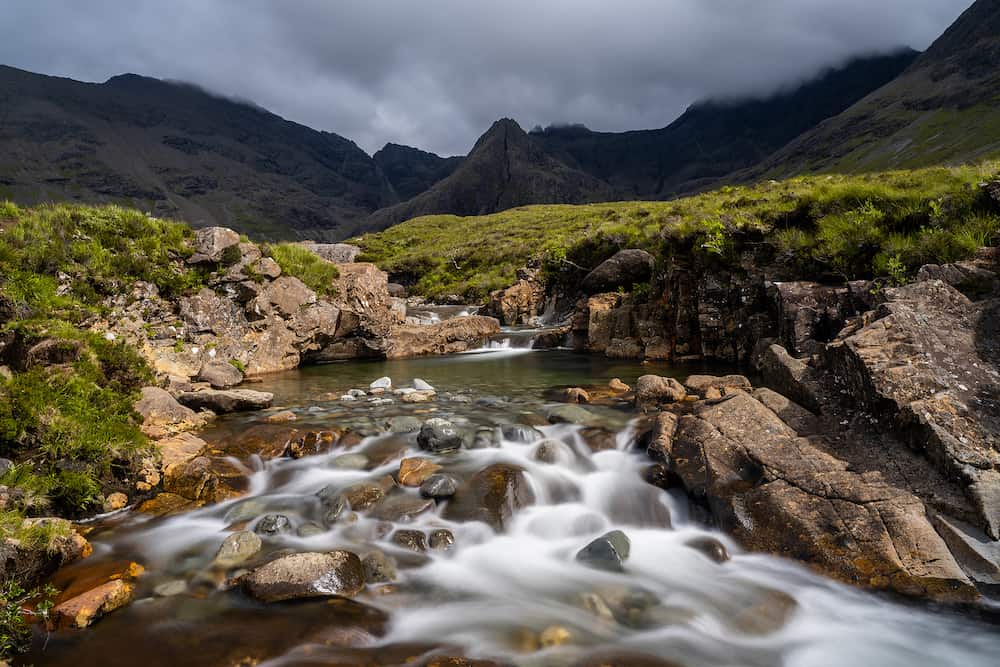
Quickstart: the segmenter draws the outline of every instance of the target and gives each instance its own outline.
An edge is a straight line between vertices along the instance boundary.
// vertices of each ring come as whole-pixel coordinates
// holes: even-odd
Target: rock
[[[539,279],[539,270],[529,270],[512,286],[502,290],[497,290],[490,293],[487,308],[488,312],[498,318],[502,324],[507,326],[530,325],[537,316],[541,315],[545,304],[545,286]]]
[[[351,453],[338,456],[330,462],[330,466],[337,469],[350,470],[364,470],[368,468],[371,463],[366,455],[358,453]]]
[[[232,339],[240,339],[246,331],[248,323],[239,305],[233,300],[221,297],[209,288],[203,288],[195,296],[180,298],[179,307],[180,317],[188,334],[211,334]]]
[[[188,589],[188,585],[186,581],[182,579],[178,579],[165,582],[154,587],[153,594],[158,597],[174,597],[186,593]]]
[[[628,558],[630,550],[630,542],[627,536],[621,531],[615,530],[595,539],[577,553],[575,559],[591,567],[616,572],[624,572],[623,562]]]
[[[244,471],[225,458],[217,457],[198,456],[183,463],[172,465],[165,469],[163,479],[163,487],[166,492],[185,498],[191,501],[219,502],[240,496],[248,489],[248,482]]]
[[[398,481],[402,486],[413,487],[418,487],[436,472],[441,469],[441,466],[428,459],[422,458],[406,458],[401,461],[399,471],[397,477]]]
[[[602,292],[611,292],[621,288],[629,290],[636,284],[646,283],[651,279],[655,265],[655,258],[647,252],[639,249],[628,249],[620,251],[600,264],[586,276],[581,284],[581,289],[587,294],[594,294]]]
[[[393,433],[407,433],[419,431],[423,423],[419,418],[412,416],[396,416],[389,419],[387,426],[389,431]]]
[[[889,588],[905,594],[948,600],[974,600],[978,595],[926,517],[923,504],[909,492],[889,485],[878,473],[858,473],[848,470],[848,465],[802,438],[766,406],[742,391],[715,403],[700,404],[692,414],[681,416],[669,463],[693,498],[707,502],[720,526],[749,549],[794,557],[835,578],[870,588]]]
[[[265,290],[260,298],[266,298],[281,316],[288,318],[298,315],[305,307],[316,303],[317,299],[316,293],[310,289],[300,280],[292,276],[283,276],[273,281]]]
[[[408,291],[406,287],[401,284],[389,282],[387,285],[388,292],[391,297],[405,299],[408,295]]]
[[[254,528],[255,533],[268,537],[273,537],[282,534],[288,533],[292,531],[292,524],[290,519],[286,516],[279,514],[269,514],[262,517]]]
[[[581,388],[568,388],[563,392],[563,397],[566,402],[573,403],[589,403],[591,399],[589,393],[585,390]]]
[[[684,387],[692,393],[697,395],[703,398],[707,398],[706,391],[710,389],[722,390],[734,388],[746,391],[750,391],[752,388],[750,381],[744,376],[740,375],[729,375],[720,377],[716,376],[702,375],[690,375],[684,383]]]
[[[333,301],[342,312],[342,321],[338,324],[337,337],[360,336],[378,339],[386,337],[392,328],[402,323],[402,319],[392,308],[392,299],[388,292],[388,278],[386,273],[368,262],[338,265],[339,276],[333,283],[334,294]],[[351,315],[344,317],[345,313]]]
[[[392,534],[391,541],[397,545],[414,552],[423,553],[427,550],[426,536],[422,531],[416,530],[397,530]]]
[[[292,410],[283,410],[283,411],[270,415],[264,420],[270,424],[278,424],[285,423],[297,420],[297,416]]]
[[[686,541],[685,545],[700,552],[708,558],[713,561],[720,564],[729,560],[728,550],[719,540],[709,537],[697,537]]]
[[[380,551],[375,551],[366,555],[362,561],[365,579],[368,584],[385,583],[395,580],[397,576],[397,572],[393,560]]]
[[[458,483],[455,478],[444,474],[431,474],[420,486],[420,493],[423,497],[437,500],[448,499],[456,493],[458,487]]]
[[[674,378],[664,377],[653,375],[644,375],[639,378],[636,384],[635,394],[637,405],[650,405],[682,401],[687,395],[687,391],[683,385]]]
[[[232,412],[260,410],[270,407],[273,401],[273,393],[242,389],[224,390],[207,389],[198,391],[182,393],[178,398],[180,403],[196,410],[206,409],[219,414]]]
[[[548,421],[553,424],[565,423],[581,425],[595,425],[600,422],[599,418],[591,412],[574,404],[568,404],[550,407],[546,409],[545,414]]]
[[[766,388],[759,388],[753,392],[752,396],[770,409],[799,434],[805,436],[822,434],[823,430],[822,424],[816,415],[774,391]]]
[[[670,460],[672,454],[674,439],[677,430],[678,416],[669,412],[661,412],[654,416],[647,453],[653,460],[664,462]]]
[[[772,344],[762,354],[759,361],[760,369],[764,382],[768,387],[789,398],[800,405],[817,414],[821,412],[821,405],[808,379],[810,371],[809,366],[803,362],[794,358],[782,346]]]
[[[157,387],[144,387],[141,391],[140,399],[135,405],[136,412],[143,417],[143,431],[152,437],[159,437],[198,426],[204,423],[204,418],[200,416],[193,410],[180,404],[166,391]]]
[[[995,272],[982,267],[971,261],[940,265],[925,265],[920,268],[916,277],[918,281],[939,280],[953,287],[971,300],[977,300],[996,295],[1000,290],[1000,276]]]
[[[428,543],[431,549],[443,551],[451,550],[455,542],[454,534],[450,530],[444,529],[436,529],[431,532],[429,538]]]
[[[213,360],[204,364],[201,368],[197,377],[197,381],[208,382],[214,389],[228,389],[242,383],[244,378],[242,372],[232,364],[222,361]]]
[[[544,438],[544,434],[536,428],[523,424],[502,424],[499,429],[502,438],[507,441],[519,443],[530,443],[535,442]]]
[[[262,257],[253,264],[252,271],[258,275],[272,280],[278,278],[283,273],[280,266],[274,259],[267,257]]]
[[[415,390],[423,392],[435,392],[435,388],[427,382],[419,378],[415,378],[412,383]]]
[[[12,460],[7,458],[0,458],[0,477],[13,467],[14,464]]]
[[[372,382],[369,386],[369,390],[376,391],[380,390],[385,391],[389,390],[392,386],[392,382],[391,378],[387,377],[382,377]]]
[[[412,391],[404,394],[401,398],[402,402],[407,403],[421,403],[428,402],[436,398],[436,393],[433,391]]]
[[[885,301],[857,330],[847,330],[829,346],[823,360],[840,382],[840,390],[865,409],[880,417],[906,438],[911,446],[925,454],[944,475],[959,482],[982,529],[994,539],[1000,538],[1000,400],[996,371],[1000,358],[1000,300],[995,299],[973,303],[953,287],[937,279],[885,290]]]
[[[336,264],[349,264],[354,262],[357,257],[362,251],[360,247],[344,243],[323,243],[305,242],[300,244],[323,259]]]
[[[826,286],[811,282],[775,282],[769,291],[777,312],[779,340],[796,356],[818,353],[824,343],[833,339],[845,324],[848,318],[857,312],[857,300],[850,286]]]
[[[128,505],[128,497],[123,493],[118,492],[108,495],[103,504],[103,510],[106,512],[111,512],[120,510],[124,508]]]
[[[156,517],[172,516],[190,511],[203,505],[204,501],[196,501],[174,493],[165,492],[160,493],[139,505],[138,511],[143,514],[147,514]]]
[[[85,593],[79,595],[57,605],[51,611],[51,622],[57,628],[85,628],[104,615],[112,612],[123,607],[132,601],[134,594],[134,584],[120,579],[116,579],[103,584]]]
[[[548,626],[539,634],[539,642],[542,648],[552,648],[564,645],[572,639],[572,633],[566,628],[562,626]]]
[[[442,453],[459,450],[464,442],[461,432],[450,422],[441,418],[431,418],[424,422],[417,437],[417,442],[421,449],[435,453]]]
[[[618,378],[614,378],[609,382],[608,386],[611,391],[617,393],[626,393],[631,391],[631,387],[623,382]]]
[[[533,502],[534,496],[524,476],[523,470],[515,466],[500,463],[491,465],[475,474],[460,487],[454,497],[445,507],[444,518],[455,521],[481,521],[486,523],[497,531],[502,531],[508,524],[516,510]]]
[[[351,597],[359,593],[365,586],[365,574],[361,561],[356,554],[341,549],[328,553],[301,553],[284,556],[254,570],[242,579],[243,588],[254,598],[269,603],[294,599],[333,596]]]
[[[453,318],[431,325],[401,325],[393,327],[386,342],[385,356],[390,359],[407,358],[421,356],[455,354],[482,347],[495,334],[500,332],[499,320],[489,317],[473,315]]]
[[[386,491],[378,484],[371,482],[362,482],[351,486],[344,490],[343,495],[352,510],[357,511],[363,511],[368,509],[380,501],[385,497]]]
[[[547,439],[540,442],[535,449],[533,456],[534,459],[541,462],[551,464],[561,464],[566,465],[572,462],[576,459],[576,455],[572,448],[562,441],[551,439]]]
[[[259,553],[263,545],[261,538],[255,532],[244,530],[229,535],[222,543],[213,561],[215,565],[225,568],[231,568],[239,566],[250,560]]]
[[[1000,542],[993,540],[980,529],[957,519],[934,513],[931,518],[933,524],[963,569],[974,581],[991,586],[1000,585]]]
[[[435,505],[433,500],[408,494],[389,495],[372,508],[371,515],[377,519],[394,522],[407,521],[418,515],[433,509]]]
[[[227,250],[236,246],[240,243],[240,238],[238,233],[230,229],[216,226],[200,229],[195,232],[194,246],[195,254],[189,259],[189,263],[221,263]]]

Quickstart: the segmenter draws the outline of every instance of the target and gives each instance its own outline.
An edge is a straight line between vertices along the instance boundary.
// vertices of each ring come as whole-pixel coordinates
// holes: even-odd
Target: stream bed
[[[970,615],[870,594],[828,580],[789,560],[743,552],[727,538],[699,524],[682,495],[647,484],[642,473],[651,463],[636,443],[635,412],[617,404],[586,406],[591,424],[548,423],[552,387],[602,385],[617,377],[630,384],[646,372],[683,377],[698,369],[622,362],[564,352],[503,346],[452,357],[326,365],[272,376],[251,387],[275,393],[275,410],[222,417],[198,435],[220,449],[282,408],[296,412],[295,430],[348,429],[357,435],[351,446],[297,459],[247,460],[249,491],[243,497],[160,519],[128,510],[96,520],[89,536],[96,553],[62,575],[80,577],[122,561],[142,564],[134,602],[83,631],[37,632],[34,649],[22,664],[88,667],[363,665],[431,664],[756,666],[988,666],[1000,662],[1000,628]],[[237,528],[262,531],[263,548],[255,564],[282,554],[346,549],[363,556],[379,550],[395,563],[396,576],[389,582],[369,585],[355,599],[329,598],[264,604],[226,582],[239,573],[212,565],[222,540]],[[421,509],[417,488],[394,487],[390,492],[412,511],[390,516],[370,508],[329,520],[318,492],[381,482],[398,473],[402,457],[430,458],[461,482],[494,465],[520,468],[523,508],[501,507],[501,524],[455,518],[443,500]],[[419,378],[435,386],[438,399],[425,403],[352,401],[339,397],[384,376],[403,388]],[[436,455],[418,448],[414,426],[431,417],[447,418],[466,435],[466,448]],[[575,557],[587,544],[611,530],[622,530],[630,544],[622,571],[596,568]],[[263,530],[263,520],[283,516],[282,530]],[[435,661],[433,656],[464,656],[468,661]]]

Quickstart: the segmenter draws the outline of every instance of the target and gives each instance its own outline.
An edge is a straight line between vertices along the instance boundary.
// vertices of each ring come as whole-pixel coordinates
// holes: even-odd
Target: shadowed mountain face
[[[918,55],[911,49],[891,54],[859,59],[827,72],[800,86],[765,99],[718,102],[711,101],[695,104],[673,123],[663,129],[615,133],[592,132],[582,127],[549,128],[531,133],[548,151],[571,165],[611,184],[622,198],[661,198],[702,187],[713,180],[755,164],[803,132],[844,110],[903,71]]]
[[[374,160],[388,179],[400,200],[407,200],[431,188],[434,184],[450,175],[462,161],[461,157],[441,157],[435,154],[410,147],[389,143],[373,155]]]
[[[429,214],[482,215],[528,204],[549,203],[579,203],[605,201],[614,198],[613,189],[606,183],[593,176],[572,168],[548,154],[541,143],[531,137],[512,119],[500,119],[479,139],[473,149],[452,174],[425,192],[404,203],[376,212],[368,221],[372,229],[382,229],[411,218]]]
[[[855,172],[889,168],[904,168],[977,161],[1000,154],[1000,0],[978,0],[900,76],[842,113],[801,136],[746,175],[746,179],[821,171]]]
[[[0,66],[0,196],[27,203],[55,200],[112,201],[130,204],[158,215],[179,217],[198,225],[222,224],[263,237],[314,237],[339,239],[358,232],[368,213],[399,200],[376,163],[352,142],[334,134],[312,130],[251,105],[211,95],[195,87],[132,75],[117,76],[102,84],[88,84]]]

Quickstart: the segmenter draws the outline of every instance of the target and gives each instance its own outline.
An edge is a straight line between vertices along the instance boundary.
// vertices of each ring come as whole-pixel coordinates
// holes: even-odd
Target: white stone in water
[[[420,391],[435,391],[434,387],[424,380],[416,377],[413,381],[413,386],[415,390]]]
[[[357,400],[355,396],[349,395],[342,395],[339,400],[347,402],[352,402]]]
[[[392,384],[391,377],[386,376],[376,380],[370,384],[369,388],[373,390],[378,389],[385,390],[391,388]]]
[[[356,398],[362,398],[367,395],[364,390],[356,389],[351,389],[348,393],[351,397]]]

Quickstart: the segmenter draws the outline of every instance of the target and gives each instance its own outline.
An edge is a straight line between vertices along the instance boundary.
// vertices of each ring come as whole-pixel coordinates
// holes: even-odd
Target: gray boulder
[[[213,360],[204,364],[200,370],[198,375],[197,380],[203,382],[208,382],[214,389],[229,389],[239,384],[243,381],[244,377],[242,372],[232,364],[222,361]]]
[[[616,572],[624,571],[623,562],[628,558],[630,551],[630,540],[621,530],[615,530],[607,533],[591,542],[576,555],[576,560],[591,567]]]
[[[682,401],[687,396],[687,391],[681,383],[673,378],[650,375],[645,375],[638,379],[635,390],[636,402],[642,405]]]
[[[217,263],[223,260],[225,254],[228,249],[241,243],[239,233],[227,228],[215,226],[197,230],[195,234],[194,247],[195,253],[188,261],[193,264],[198,263]]]
[[[437,453],[459,450],[463,444],[463,438],[461,432],[450,422],[441,418],[432,418],[423,423],[417,438],[417,442],[421,449]]]
[[[273,400],[273,394],[268,392],[261,392],[242,389],[221,390],[210,389],[191,392],[184,392],[178,396],[178,401],[182,404],[195,410],[206,409],[216,413],[227,413],[243,411],[261,410],[271,407]]]

